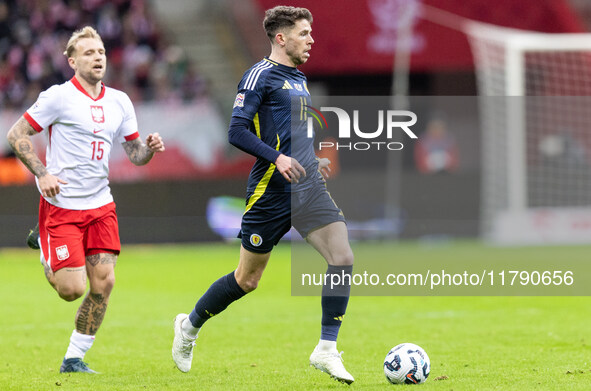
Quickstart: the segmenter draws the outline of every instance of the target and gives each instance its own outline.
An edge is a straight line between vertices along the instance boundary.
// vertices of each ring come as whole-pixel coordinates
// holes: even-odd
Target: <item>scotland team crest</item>
[[[104,123],[105,121],[104,115],[104,111],[102,106],[90,106],[92,118],[94,122],[99,123]]]
[[[263,240],[261,236],[257,234],[252,234],[250,237],[250,242],[253,246],[258,247],[262,244]]]

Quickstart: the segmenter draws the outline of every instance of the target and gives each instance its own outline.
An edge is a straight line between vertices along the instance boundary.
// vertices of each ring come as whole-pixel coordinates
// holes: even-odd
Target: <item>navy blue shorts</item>
[[[248,208],[249,202],[253,201],[253,192],[248,193],[246,200],[247,209],[242,218],[241,230],[237,237],[242,239],[242,246],[253,253],[268,253],[293,226],[305,239],[311,231],[334,222],[341,221],[346,222],[341,210],[335,203],[323,182],[318,182],[305,191],[277,193],[264,193]]]

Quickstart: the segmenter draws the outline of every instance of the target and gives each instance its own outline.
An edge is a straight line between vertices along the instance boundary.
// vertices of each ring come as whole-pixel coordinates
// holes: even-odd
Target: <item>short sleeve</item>
[[[62,100],[59,86],[55,85],[43,92],[42,91],[37,100],[23,115],[29,124],[39,133],[58,120],[61,110],[61,102]]]
[[[121,106],[123,110],[123,120],[117,132],[119,142],[123,143],[129,141],[139,138],[138,126],[135,111],[132,103],[129,97],[124,93],[122,93],[121,100]]]

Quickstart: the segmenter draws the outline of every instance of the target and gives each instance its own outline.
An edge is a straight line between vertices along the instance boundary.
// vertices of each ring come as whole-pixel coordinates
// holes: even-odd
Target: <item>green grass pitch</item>
[[[290,292],[290,248],[280,245],[273,255],[258,289],[206,324],[199,335],[191,372],[185,374],[178,371],[171,360],[172,324],[176,313],[190,311],[196,300],[216,278],[234,269],[238,256],[238,244],[183,245],[125,246],[116,268],[117,280],[106,317],[94,344],[84,360],[101,375],[59,374],[58,370],[74,325],[73,318],[79,302],[69,303],[61,301],[45,280],[36,252],[26,249],[0,249],[0,390],[231,390],[326,390],[349,389],[308,366],[308,358],[319,337],[320,306],[318,297],[291,297]],[[345,364],[356,380],[350,389],[367,390],[408,389],[388,384],[383,374],[382,361],[390,348],[401,342],[413,342],[425,348],[431,358],[432,372],[426,383],[417,387],[423,390],[591,390],[591,301],[589,297],[352,297],[339,339],[339,349],[344,351]],[[563,257],[590,259],[591,246],[519,249],[519,257],[535,256],[552,251]],[[459,252],[476,257],[494,250],[476,243],[455,243],[436,250],[443,263]],[[415,242],[392,245],[389,256],[405,256],[409,262],[423,257],[428,249]]]

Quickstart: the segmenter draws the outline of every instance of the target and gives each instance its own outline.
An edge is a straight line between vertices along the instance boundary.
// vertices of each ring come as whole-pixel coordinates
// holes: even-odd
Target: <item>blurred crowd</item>
[[[71,33],[82,26],[89,25],[95,27],[103,39],[107,51],[108,63],[105,84],[126,92],[134,102],[157,100],[184,102],[208,96],[207,83],[200,75],[182,49],[170,42],[164,34],[148,0],[0,0],[0,108],[24,109],[34,102],[39,93],[50,86],[70,79],[74,75],[63,53]]]

